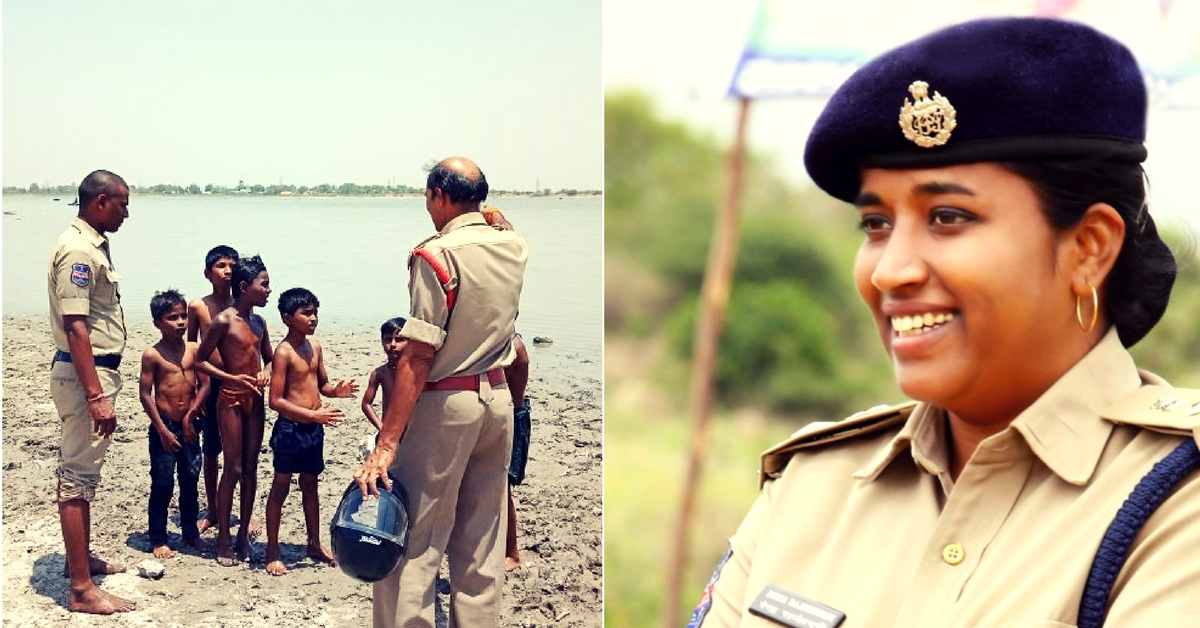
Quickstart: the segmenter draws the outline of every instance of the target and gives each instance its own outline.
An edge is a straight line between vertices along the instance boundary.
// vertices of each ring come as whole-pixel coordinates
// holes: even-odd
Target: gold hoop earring
[[[1090,332],[1094,327],[1097,321],[1098,315],[1098,296],[1096,288],[1090,285],[1090,281],[1087,284],[1091,290],[1093,306],[1093,311],[1090,323],[1085,326],[1081,309],[1081,298],[1078,294],[1076,297],[1076,312],[1078,324],[1084,333]]]

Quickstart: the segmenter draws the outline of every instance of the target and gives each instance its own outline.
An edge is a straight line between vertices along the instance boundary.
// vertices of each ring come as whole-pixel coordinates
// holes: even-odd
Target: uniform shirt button
[[[962,562],[965,557],[965,550],[962,545],[956,543],[952,543],[944,546],[942,553],[942,557],[945,562],[950,565],[956,565]]]

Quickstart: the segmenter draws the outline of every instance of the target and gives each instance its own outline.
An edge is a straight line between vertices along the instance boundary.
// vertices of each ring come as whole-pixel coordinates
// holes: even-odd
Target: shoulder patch
[[[1112,403],[1102,411],[1101,417],[1114,423],[1137,426],[1156,431],[1175,435],[1200,436],[1200,390],[1177,388],[1164,385],[1145,385]]]
[[[881,431],[904,422],[916,406],[918,402],[912,401],[892,406],[877,406],[867,411],[857,413],[839,422],[811,424],[793,434],[790,438],[766,450],[761,456],[759,488],[768,480],[778,478],[783,469],[796,451],[826,445],[831,443]]]
[[[70,279],[73,284],[81,288],[90,285],[92,278],[92,270],[88,264],[73,264],[72,267]]]

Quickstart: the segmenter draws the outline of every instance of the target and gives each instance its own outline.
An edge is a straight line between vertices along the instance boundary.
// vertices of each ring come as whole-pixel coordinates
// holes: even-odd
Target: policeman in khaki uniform
[[[692,626],[961,627],[1200,626],[1200,450],[1200,391],[1178,389],[1136,367],[1127,349],[1147,334],[1164,312],[1175,275],[1175,263],[1145,207],[1141,169],[1147,93],[1136,61],[1124,46],[1088,27],[1056,20],[1011,17],[953,26],[886,53],[857,71],[831,99],[808,139],[805,165],[821,189],[856,206],[866,236],[855,267],[855,284],[872,313],[902,390],[921,401],[874,409],[840,422],[810,425],[762,456],[760,496],[733,537],[692,618]]]
[[[112,402],[122,387],[118,369],[126,339],[119,289],[119,277],[112,262],[106,232],[116,232],[128,215],[129,189],[121,177],[102,169],[89,174],[79,186],[79,210],[77,216],[57,240],[48,268],[48,290],[51,327],[55,344],[51,373],[51,395],[61,421],[62,435],[58,472],[57,499],[66,550],[66,561],[71,581],[68,608],[72,611],[105,614],[132,610],[135,604],[105,592],[94,585],[90,575],[118,572],[125,569],[90,555],[90,504],[99,485],[102,465],[117,422]]]
[[[505,509],[513,407],[503,370],[515,360],[515,321],[528,251],[526,242],[517,232],[490,227],[479,210],[489,188],[482,172],[468,159],[450,157],[430,169],[425,201],[438,234],[421,244],[409,258],[411,313],[400,333],[409,340],[395,369],[397,379],[376,447],[355,476],[364,492],[376,492],[375,481],[391,471],[407,491],[412,524],[405,556],[389,577],[373,585],[374,626],[434,626],[435,581],[444,553],[449,559],[451,595],[449,613],[451,626],[495,626],[500,622],[500,592],[504,577]]]

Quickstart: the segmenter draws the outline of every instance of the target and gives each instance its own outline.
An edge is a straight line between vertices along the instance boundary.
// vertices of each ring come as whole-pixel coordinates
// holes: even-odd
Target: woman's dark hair
[[[1114,163],[1088,160],[1084,161],[1018,161],[1001,163],[1003,167],[1027,180],[1040,197],[1043,212],[1054,229],[1065,229],[1080,222],[1088,208],[1097,203],[1107,203],[1117,211],[1125,222],[1125,236],[1120,253],[1107,279],[1104,294],[1104,307],[1109,319],[1116,327],[1122,344],[1129,348],[1143,338],[1161,318],[1168,303],[1177,272],[1176,258],[1159,235],[1146,203],[1145,176],[1141,164]]]

